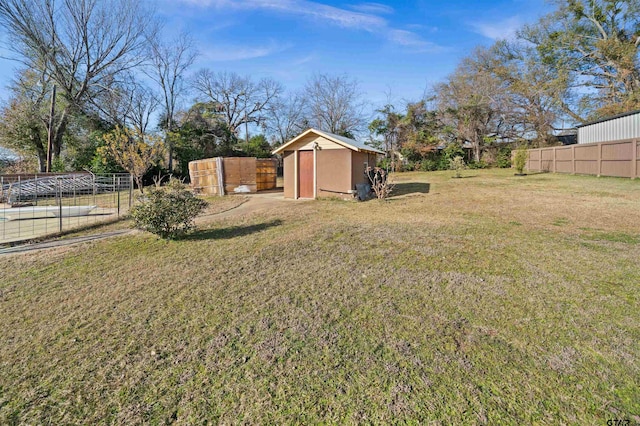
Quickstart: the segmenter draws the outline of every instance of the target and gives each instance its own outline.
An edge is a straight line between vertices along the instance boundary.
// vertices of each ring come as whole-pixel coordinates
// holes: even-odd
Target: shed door
[[[314,193],[313,176],[314,170],[313,151],[298,151],[299,155],[299,198],[314,198]]]

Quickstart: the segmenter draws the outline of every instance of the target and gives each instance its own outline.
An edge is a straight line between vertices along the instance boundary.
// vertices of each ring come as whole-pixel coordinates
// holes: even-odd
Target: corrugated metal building
[[[640,138],[640,109],[626,113],[583,124],[577,126],[578,130],[578,144],[582,144],[633,139]]]

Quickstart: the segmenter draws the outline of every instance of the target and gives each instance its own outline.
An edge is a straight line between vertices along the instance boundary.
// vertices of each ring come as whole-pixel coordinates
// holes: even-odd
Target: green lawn
[[[397,176],[396,197],[387,202],[356,203],[333,200],[285,202],[261,213],[205,223],[188,239],[168,243],[148,234],[137,234],[54,250],[0,257],[0,424],[201,423],[304,423],[567,424],[605,424],[610,419],[640,420],[640,180],[546,174],[515,178],[511,170],[469,171],[464,179],[450,179],[452,172],[410,173]]]

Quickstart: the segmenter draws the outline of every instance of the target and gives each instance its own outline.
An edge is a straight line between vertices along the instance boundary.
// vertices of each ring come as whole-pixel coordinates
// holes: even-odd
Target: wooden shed
[[[284,197],[296,199],[335,196],[351,199],[356,191],[356,185],[369,183],[365,170],[368,166],[375,167],[377,160],[377,156],[383,152],[352,139],[314,129],[309,129],[275,150],[273,154],[282,154],[283,158],[284,178]]]
[[[196,193],[211,195],[222,195],[237,192],[248,192],[253,193],[263,190],[275,189],[277,177],[277,163],[275,159],[258,159],[254,157],[218,157],[189,162],[189,169],[191,185]]]

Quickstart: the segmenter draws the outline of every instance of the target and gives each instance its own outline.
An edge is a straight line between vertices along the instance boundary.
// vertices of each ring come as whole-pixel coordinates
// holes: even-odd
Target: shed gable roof
[[[281,153],[288,147],[294,144],[311,133],[315,133],[316,135],[321,136],[334,142],[339,145],[357,152],[367,152],[383,154],[383,152],[358,141],[338,135],[332,133],[326,132],[311,128],[302,133],[273,151],[273,154]]]

